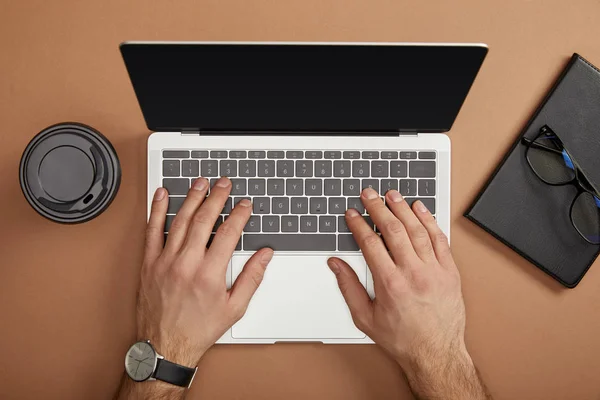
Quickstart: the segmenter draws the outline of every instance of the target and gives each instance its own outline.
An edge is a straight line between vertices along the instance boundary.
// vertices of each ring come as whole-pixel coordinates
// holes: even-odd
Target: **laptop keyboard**
[[[349,208],[357,209],[373,229],[378,230],[364,208],[360,199],[361,190],[369,186],[382,195],[390,189],[398,190],[409,204],[420,199],[435,216],[436,209],[436,151],[309,151],[291,150],[261,151],[231,150],[162,150],[162,183],[169,193],[169,203],[165,230],[167,234],[173,220],[194,180],[200,176],[208,178],[212,187],[221,176],[228,176],[232,182],[231,194],[213,229],[213,235],[237,203],[245,197],[253,201],[253,211],[236,250],[254,251],[266,246],[278,251],[360,251],[345,222],[344,213]]]

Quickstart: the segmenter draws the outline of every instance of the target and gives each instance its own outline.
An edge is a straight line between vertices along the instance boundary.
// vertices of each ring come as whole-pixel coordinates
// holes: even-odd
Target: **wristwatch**
[[[191,368],[170,362],[164,359],[162,355],[158,354],[151,344],[149,340],[136,342],[132,345],[126,353],[125,362],[125,369],[128,376],[133,380],[137,382],[160,380],[175,385],[188,388],[190,387],[198,368]]]

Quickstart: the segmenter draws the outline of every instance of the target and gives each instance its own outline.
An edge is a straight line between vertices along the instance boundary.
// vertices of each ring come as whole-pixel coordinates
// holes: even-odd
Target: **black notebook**
[[[570,206],[578,192],[574,185],[550,186],[541,181],[530,168],[525,157],[526,146],[522,143],[522,136],[533,140],[544,125],[549,125],[558,136],[589,182],[597,191],[600,187],[600,70],[577,54],[574,54],[560,77],[504,159],[469,209],[464,215],[564,285],[571,288],[577,285],[600,252],[600,246],[590,244],[581,237],[573,226],[570,219]]]

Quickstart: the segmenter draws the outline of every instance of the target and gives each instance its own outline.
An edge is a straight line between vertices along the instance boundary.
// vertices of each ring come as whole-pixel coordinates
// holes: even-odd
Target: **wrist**
[[[173,363],[192,368],[196,367],[206,351],[210,348],[212,344],[205,344],[201,342],[192,343],[189,338],[179,335],[168,334],[164,332],[145,332],[138,334],[140,340],[149,340],[157,353],[164,357],[164,359]]]
[[[465,370],[474,370],[475,368],[471,357],[466,348],[464,341],[459,341],[445,346],[421,345],[414,346],[415,351],[410,354],[406,354],[395,357],[397,361],[409,379],[418,377],[437,376],[449,371],[454,371],[458,369]]]

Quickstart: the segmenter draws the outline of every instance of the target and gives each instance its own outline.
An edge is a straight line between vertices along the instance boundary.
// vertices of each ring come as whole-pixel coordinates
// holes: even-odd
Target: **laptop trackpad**
[[[358,330],[353,323],[347,306],[339,290],[335,276],[326,264],[327,256],[307,256],[275,255],[268,267],[263,281],[250,303],[245,316],[232,327],[232,337],[238,339],[274,339],[278,340],[311,339],[357,339],[364,338],[365,334]],[[343,257],[355,270],[362,284],[366,286],[367,268],[362,256]],[[232,277],[235,282],[249,256],[234,256],[232,260]]]

